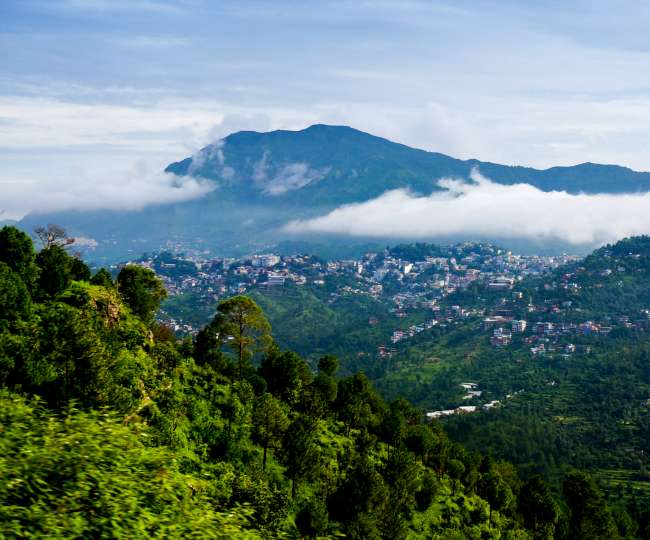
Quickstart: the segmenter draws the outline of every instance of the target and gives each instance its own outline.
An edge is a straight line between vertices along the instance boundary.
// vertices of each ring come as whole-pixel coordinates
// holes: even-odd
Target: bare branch
[[[43,248],[48,248],[55,245],[63,247],[68,246],[74,243],[75,239],[72,237],[67,236],[66,230],[61,226],[54,224],[49,224],[46,226],[39,226],[34,229],[34,232],[41,243]]]

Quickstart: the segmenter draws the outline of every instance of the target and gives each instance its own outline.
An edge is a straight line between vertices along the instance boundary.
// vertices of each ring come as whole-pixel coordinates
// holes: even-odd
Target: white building
[[[527,326],[527,322],[524,320],[513,320],[511,324],[511,328],[513,333],[523,333],[525,330]]]

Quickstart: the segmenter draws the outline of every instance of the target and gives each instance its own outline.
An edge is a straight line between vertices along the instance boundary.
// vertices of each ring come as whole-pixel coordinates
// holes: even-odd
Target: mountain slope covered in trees
[[[285,287],[285,291],[270,293],[261,288],[250,294],[266,309],[280,343],[294,343],[308,359],[328,348],[340,356],[346,370],[363,369],[386,400],[403,395],[424,411],[450,410],[460,406],[478,407],[477,413],[448,416],[441,420],[454,438],[475,450],[488,450],[492,455],[516,463],[525,474],[541,473],[557,484],[570,467],[588,468],[615,497],[646,506],[650,497],[650,462],[648,457],[650,408],[649,334],[650,278],[649,238],[637,236],[597,250],[589,256],[545,276],[524,278],[503,292],[476,285],[441,299],[438,311],[424,315],[416,308],[403,319],[387,318],[385,306],[362,295],[350,295],[331,303],[327,287]],[[490,344],[494,328],[486,330],[484,320],[501,313],[528,323],[524,332],[512,334],[512,343],[502,348]],[[376,347],[386,343],[394,328],[405,328],[436,315],[441,323],[396,345],[393,355],[378,355]],[[477,315],[447,323],[444,315],[454,304]],[[436,246],[419,245],[394,248],[406,258],[417,247],[437,255]],[[462,383],[475,382],[481,395],[470,400]],[[497,400],[499,406],[479,413],[482,406]],[[511,320],[499,323],[510,333]],[[375,325],[368,324],[369,316],[378,319]],[[418,252],[415,260],[421,260],[426,254]]]
[[[425,195],[438,188],[435,181],[444,177],[468,178],[475,167],[494,181],[503,184],[528,183],[544,191],[561,190],[573,193],[614,193],[646,191],[650,188],[650,173],[634,171],[625,167],[589,163],[540,170],[527,167],[501,165],[474,159],[462,160],[442,154],[413,148],[345,126],[314,125],[301,131],[280,130],[264,133],[246,131],[235,133],[202,149],[194,156],[169,165],[165,171],[181,176],[189,175],[218,181],[225,192],[241,199],[252,197],[266,201],[304,206],[339,205],[374,198],[391,189],[406,188]]]

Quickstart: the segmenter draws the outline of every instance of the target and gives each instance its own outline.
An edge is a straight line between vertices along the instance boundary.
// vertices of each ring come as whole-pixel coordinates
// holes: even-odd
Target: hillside
[[[560,267],[548,276],[525,279],[505,291],[478,290],[450,296],[446,301],[480,308],[485,314],[453,328],[444,335],[424,334],[406,351],[393,360],[403,367],[381,377],[375,384],[386,397],[407,393],[412,401],[429,410],[451,410],[462,405],[477,408],[474,414],[451,414],[443,418],[448,431],[474,449],[488,449],[492,455],[512,460],[525,470],[560,476],[567,466],[588,468],[621,498],[633,495],[647,499],[650,495],[649,462],[647,458],[650,385],[650,323],[648,316],[650,281],[647,237],[630,238],[600,249],[579,262]],[[466,380],[476,384],[478,395],[472,398],[461,385]],[[527,321],[517,332],[511,319]],[[485,411],[484,404],[499,402]]]
[[[572,471],[565,475],[561,492],[554,493],[540,476],[522,477],[512,465],[466,450],[448,438],[437,422],[423,422],[419,411],[401,398],[385,403],[362,373],[338,378],[336,358],[324,355],[313,371],[298,354],[274,345],[269,324],[262,310],[249,297],[234,296],[219,303],[215,318],[192,340],[177,340],[167,328],[154,322],[153,315],[165,293],[162,284],[148,268],[125,266],[114,281],[105,269],[94,273],[54,242],[35,253],[29,238],[13,226],[0,229],[0,468],[0,537],[249,538],[348,538],[353,539],[510,538],[632,538],[645,518],[642,510],[608,504],[594,481],[584,472]]]
[[[265,308],[278,342],[294,348],[313,363],[326,351],[339,355],[344,373],[363,370],[386,400],[404,396],[423,411],[436,412],[449,431],[470,448],[515,462],[527,474],[540,473],[557,483],[571,466],[589,469],[615,496],[628,500],[650,501],[650,462],[645,450],[649,444],[650,352],[650,245],[648,237],[635,237],[599,249],[583,259],[523,257],[489,245],[467,243],[448,247],[428,244],[402,245],[369,254],[356,260],[323,262],[307,257],[279,257],[271,272],[291,276],[281,288],[255,284],[257,273],[266,271],[244,261],[233,262],[230,270],[217,270],[207,278],[231,287],[250,287],[247,293]],[[190,314],[195,297],[180,295],[174,301]],[[205,317],[215,307],[214,298],[210,297],[200,306]],[[192,294],[201,294],[199,284]]]

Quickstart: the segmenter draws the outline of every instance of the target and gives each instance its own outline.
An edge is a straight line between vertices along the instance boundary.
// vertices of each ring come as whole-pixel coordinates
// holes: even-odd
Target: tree
[[[419,422],[420,413],[408,402],[402,398],[398,398],[391,403],[388,413],[384,417],[380,426],[380,433],[384,441],[393,447],[397,446],[402,440],[406,432],[408,426],[413,426]],[[427,426],[419,426],[425,429]],[[410,448],[414,452],[416,451]]]
[[[82,259],[76,256],[71,259],[70,265],[70,272],[72,280],[83,281],[90,281],[91,277],[91,273],[90,269]]]
[[[571,471],[565,477],[563,483],[563,491],[570,510],[569,526],[571,538],[588,538],[596,540],[614,539],[619,537],[616,525],[609,509],[600,491],[591,477],[586,473],[579,471]]]
[[[107,405],[105,398],[111,386],[109,380],[118,374],[115,369],[109,370],[110,359],[94,328],[78,309],[58,302],[41,306],[37,325],[32,336],[32,353],[22,367],[23,373],[18,374],[23,380],[24,387],[41,395],[53,406],[61,406],[71,399],[78,399],[84,406],[99,405]]]
[[[490,504],[490,511],[495,510],[501,513],[507,514],[511,512],[516,502],[515,497],[510,487],[501,477],[496,470],[492,469],[482,475],[478,483],[478,494]]]
[[[357,373],[354,375],[341,380],[338,385],[338,391],[335,403],[340,419],[346,424],[348,435],[351,429],[364,427],[368,428],[378,423],[380,416],[385,411],[385,405],[374,390],[365,374],[361,373]]]
[[[280,352],[276,347],[272,347],[262,360],[259,370],[259,374],[266,380],[268,391],[290,405],[294,405],[298,400],[300,396],[301,390],[309,384],[311,377],[311,373],[307,364],[302,358],[292,351]]]
[[[352,537],[365,538],[379,537],[378,526],[381,517],[389,496],[389,491],[381,475],[370,458],[363,455],[355,460],[345,479],[329,499],[328,504],[331,516],[335,519],[344,523],[348,523],[347,531]],[[365,524],[360,529],[367,531],[363,533],[357,530],[361,523]]]
[[[211,324],[218,334],[219,341],[234,351],[236,357],[236,361],[239,378],[243,379],[245,370],[254,354],[267,350],[271,342],[271,327],[259,306],[250,298],[243,296],[235,296],[219,303],[216,315]]]
[[[28,291],[22,279],[4,262],[0,262],[0,321],[5,320],[17,320],[26,317],[30,311],[31,307],[31,299]]]
[[[431,470],[427,469],[424,472],[421,478],[421,485],[414,495],[418,510],[424,511],[430,506],[439,490],[440,484],[435,474]]]
[[[419,424],[420,425],[410,426],[406,432],[404,442],[407,448],[422,459],[423,462],[426,463],[429,455],[435,447],[436,441],[434,435],[427,425]]]
[[[267,461],[267,452],[268,448],[275,448],[280,442],[289,425],[289,421],[286,410],[281,403],[270,394],[266,393],[257,399],[256,407],[253,413],[253,438],[263,447],[263,470],[265,470]]]
[[[121,269],[117,277],[118,290],[124,300],[130,308],[132,312],[141,318],[144,322],[149,324],[153,322],[155,313],[159,307],[160,303],[167,295],[166,291],[162,283],[150,269],[134,265],[127,265]]]
[[[560,516],[560,509],[558,504],[554,498],[549,487],[539,475],[531,477],[522,487],[519,496],[519,510],[524,520],[525,527],[533,532],[535,538],[549,540],[554,537],[555,529]]]
[[[331,377],[334,377],[338,369],[339,365],[338,361],[336,357],[332,355],[327,355],[319,358],[318,366],[319,374],[327,375]]]
[[[316,496],[305,503],[299,511],[295,518],[296,525],[302,536],[308,538],[316,538],[326,535],[328,524],[328,515],[327,508],[322,497]]]
[[[418,470],[412,453],[405,450],[400,449],[390,455],[385,466],[384,478],[389,486],[389,500],[383,513],[382,526],[385,537],[398,540],[406,537],[406,521],[415,505],[415,493],[417,488]]]
[[[34,232],[39,239],[44,249],[53,246],[65,247],[74,243],[75,239],[68,236],[64,228],[55,224],[49,224],[46,226],[37,226],[34,230]]]
[[[303,362],[302,373],[303,371],[302,382],[303,387],[301,392],[299,409],[306,414],[315,418],[323,418],[331,412],[331,407],[337,396],[338,385],[338,381],[335,375],[338,366],[338,362],[334,356],[327,356],[319,359],[319,370],[317,376],[313,378],[307,364]]]
[[[102,268],[95,273],[90,280],[92,284],[102,286],[108,288],[113,288],[115,284],[114,283],[111,274],[104,268]]]
[[[43,299],[52,298],[66,289],[69,285],[72,278],[70,270],[71,268],[72,257],[59,245],[51,245],[41,250],[36,257],[36,262],[40,268],[40,272],[38,280],[38,298]]]
[[[309,476],[319,466],[318,451],[315,442],[315,433],[317,425],[315,421],[305,416],[298,416],[290,425],[284,435],[282,447],[282,460],[283,464],[286,468],[286,474],[292,481],[292,498],[295,497],[297,482]]]
[[[315,388],[323,400],[329,405],[337,398],[338,382],[336,378],[336,373],[338,369],[338,361],[335,356],[328,355],[320,358],[318,365],[318,374],[314,381]]]
[[[201,365],[207,364],[220,372],[225,372],[228,366],[227,361],[220,347],[221,346],[218,334],[214,327],[210,324],[201,329],[197,334],[193,344],[193,356],[197,363]]]
[[[0,229],[0,262],[6,263],[12,270],[18,274],[28,288],[32,287],[37,276],[38,270],[35,264],[35,254],[31,238],[25,233],[12,226],[5,226]]]

